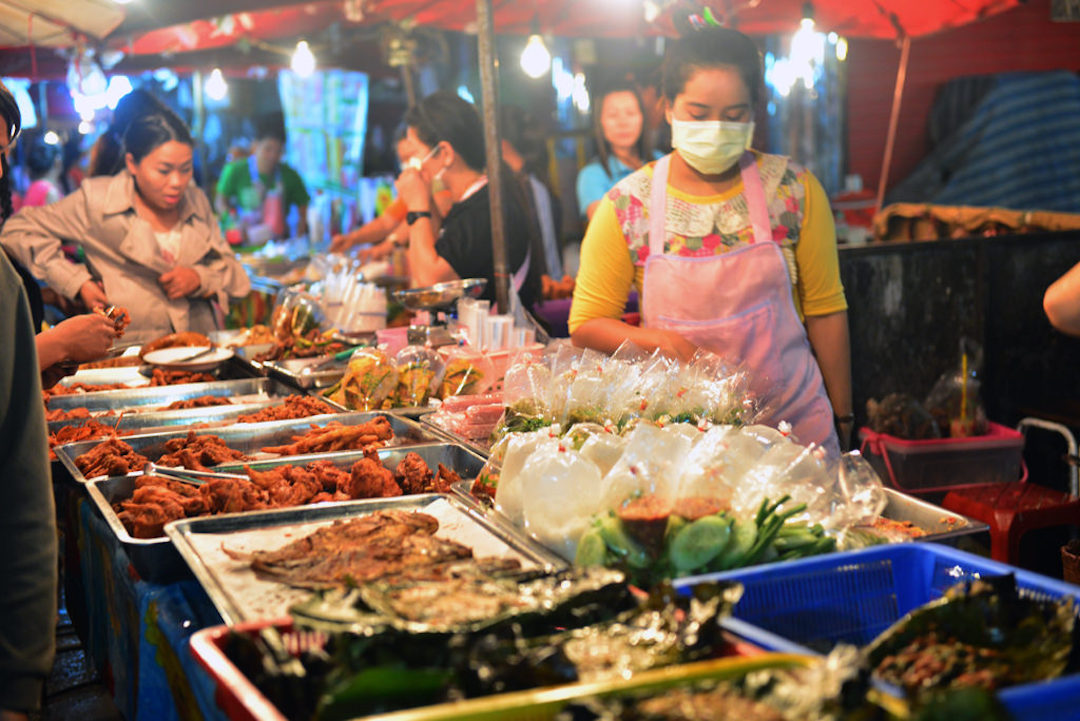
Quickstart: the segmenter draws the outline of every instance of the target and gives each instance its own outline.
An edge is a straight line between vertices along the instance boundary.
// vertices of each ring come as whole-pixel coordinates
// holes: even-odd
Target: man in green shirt
[[[234,161],[225,166],[217,185],[216,208],[226,227],[237,225],[241,231],[241,237],[247,245],[260,245],[273,238],[284,238],[287,234],[286,222],[291,206],[298,209],[297,235],[307,234],[306,211],[310,198],[303,181],[296,171],[281,161],[285,143],[284,123],[279,115],[267,117],[258,124],[256,136],[250,157]]]

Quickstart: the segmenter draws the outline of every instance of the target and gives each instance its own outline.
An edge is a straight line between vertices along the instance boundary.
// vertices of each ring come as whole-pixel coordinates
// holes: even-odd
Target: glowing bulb
[[[314,71],[316,67],[316,59],[306,41],[299,41],[297,45],[291,61],[291,69],[298,76],[302,78],[309,77]]]
[[[132,0],[113,0],[116,4],[121,5],[126,5],[132,2]]]
[[[220,101],[224,99],[228,92],[228,86],[226,81],[220,68],[214,68],[205,83],[204,89],[207,95],[211,100]]]
[[[526,46],[522,54],[520,63],[524,72],[531,78],[538,78],[545,74],[551,68],[551,55],[539,34],[533,34],[529,38]]]
[[[644,18],[647,23],[651,23],[655,21],[660,14],[661,10],[660,8],[654,0],[646,0],[643,8],[644,14]]]
[[[93,124],[88,121],[84,120],[79,123],[78,132],[83,135],[90,134],[93,130]]]
[[[846,38],[840,37],[836,43],[836,54],[837,60],[842,62],[846,60],[848,49],[848,43]]]
[[[56,145],[60,143],[60,139],[57,133],[51,130],[49,130],[44,134],[43,139],[44,143],[51,145]]]

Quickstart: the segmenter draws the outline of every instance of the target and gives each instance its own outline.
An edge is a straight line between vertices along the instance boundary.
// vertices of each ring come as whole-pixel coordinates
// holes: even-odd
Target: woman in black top
[[[482,122],[474,106],[452,93],[441,91],[428,96],[405,114],[406,142],[412,145],[410,155],[420,163],[403,170],[395,185],[408,210],[410,276],[414,286],[422,287],[461,278],[482,277],[489,280],[482,297],[493,300],[495,292],[490,213]],[[525,211],[519,189],[513,183],[504,183],[504,215],[508,267],[523,305],[528,309],[540,299],[540,271],[542,250],[529,250],[538,242],[539,232]],[[445,218],[439,219],[433,212],[432,185],[447,187],[454,202]]]

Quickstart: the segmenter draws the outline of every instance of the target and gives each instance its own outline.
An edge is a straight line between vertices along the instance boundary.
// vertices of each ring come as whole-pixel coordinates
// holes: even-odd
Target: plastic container
[[[744,584],[744,595],[723,627],[768,650],[790,653],[826,653],[840,642],[864,646],[908,612],[939,597],[949,587],[972,577],[1013,573],[1021,594],[1043,599],[1080,598],[1079,587],[936,543],[891,545],[684,579],[675,584],[682,590],[704,581],[735,580]],[[1075,718],[1080,701],[1080,673],[1054,680],[1011,687],[997,692],[1000,699],[1018,719]]]
[[[450,721],[512,719],[516,721],[552,721],[567,703],[580,699],[641,689],[660,689],[683,683],[709,679],[734,679],[759,669],[803,666],[811,660],[804,655],[766,654],[743,645],[732,648],[739,655],[660,668],[635,674],[632,678],[564,685],[507,693],[400,711],[376,716],[387,721]],[[288,648],[291,644],[291,620],[258,621],[232,626],[216,626],[200,630],[191,637],[190,651],[215,682],[214,700],[225,716],[232,721],[287,721],[282,714],[226,656],[224,648],[229,632],[254,635],[264,628],[273,627],[281,634]],[[295,634],[297,643],[305,642],[304,634]]]
[[[970,437],[923,440],[907,440],[865,428],[860,429],[861,451],[885,482],[904,492],[918,495],[940,493],[988,483],[1013,482],[1021,478],[1023,437],[1019,431],[990,422],[987,435]]]

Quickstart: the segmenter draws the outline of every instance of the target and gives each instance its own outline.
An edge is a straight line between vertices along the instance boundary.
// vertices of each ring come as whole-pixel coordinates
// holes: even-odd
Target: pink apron
[[[751,372],[751,386],[766,407],[761,422],[774,426],[782,420],[792,424],[795,437],[803,444],[816,443],[834,457],[840,453],[833,422],[833,413],[816,360],[812,354],[806,331],[795,310],[788,269],[779,245],[773,240],[764,191],[753,154],[748,151],[739,160],[744,191],[755,236],[750,245],[716,256],[686,257],[664,254],[667,180],[671,155],[658,160],[653,172],[650,205],[649,253],[644,267],[642,318],[646,327],[672,330],[701,347],[746,367]]]

